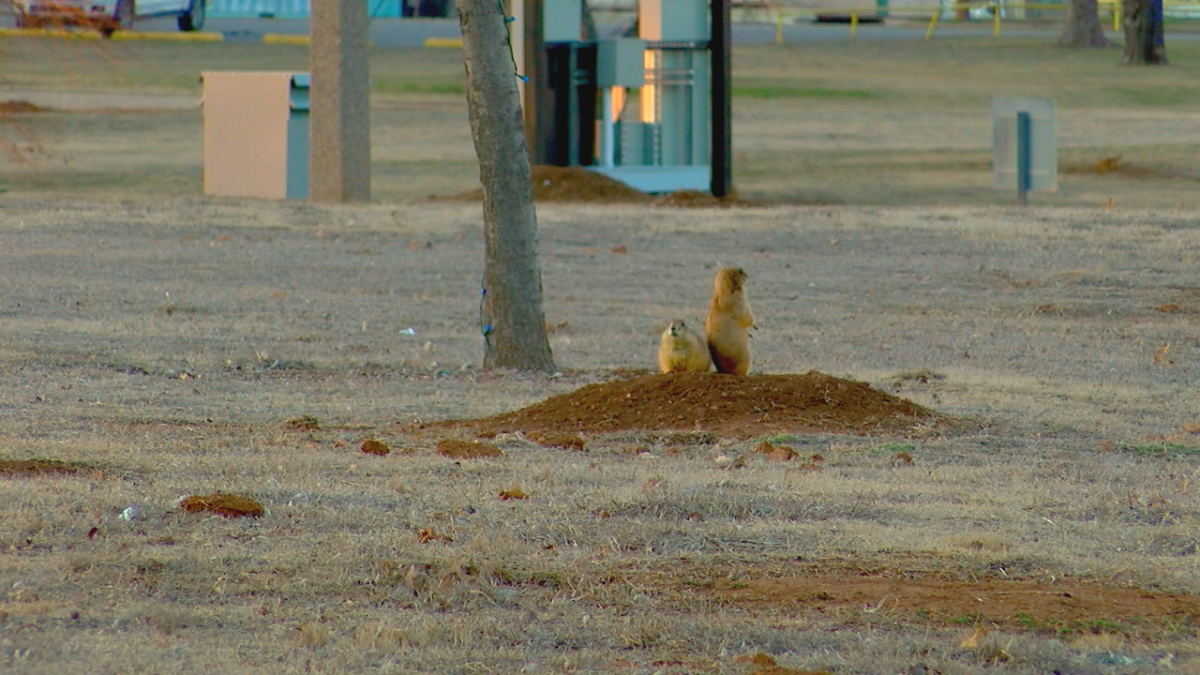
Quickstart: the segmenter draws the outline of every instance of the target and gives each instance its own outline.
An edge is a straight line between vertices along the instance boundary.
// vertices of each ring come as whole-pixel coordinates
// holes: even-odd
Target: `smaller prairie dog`
[[[708,372],[712,366],[709,348],[701,337],[682,320],[674,320],[662,334],[658,356],[660,369],[664,373],[691,372]]]
[[[747,275],[742,268],[725,268],[718,271],[714,280],[714,293],[706,320],[705,326],[707,341],[717,372],[744,375],[748,373],[752,361],[749,346],[749,330],[756,323],[745,297],[744,285]]]

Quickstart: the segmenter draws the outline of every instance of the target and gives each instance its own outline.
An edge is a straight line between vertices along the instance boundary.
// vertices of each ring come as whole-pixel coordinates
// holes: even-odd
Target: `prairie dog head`
[[[718,271],[714,279],[714,290],[718,295],[723,294],[740,293],[743,289],[744,283],[748,276],[742,268],[724,268]]]
[[[688,334],[690,331],[685,321],[681,319],[678,319],[671,322],[667,328],[667,332],[672,337],[679,337]]]

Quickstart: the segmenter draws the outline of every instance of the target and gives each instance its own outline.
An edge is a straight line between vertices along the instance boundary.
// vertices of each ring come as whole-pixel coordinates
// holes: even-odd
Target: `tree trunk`
[[[582,9],[581,32],[584,40],[595,41],[600,39],[599,32],[592,12],[587,0],[582,0]]]
[[[1124,65],[1167,65],[1163,27],[1162,0],[1124,0],[1124,30],[1125,36]]]
[[[1107,47],[1110,43],[1103,32],[1098,13],[1098,5],[1096,0],[1065,0],[1066,15],[1062,31],[1058,43],[1063,46],[1080,47]]]
[[[313,201],[336,202],[370,201],[370,83],[368,61],[369,21],[365,4],[359,0],[313,0],[311,7],[309,63],[311,75],[310,148],[310,197]]]
[[[532,194],[531,171],[513,57],[502,5],[494,0],[459,0],[458,8],[465,55],[467,99],[472,133],[479,163],[483,195],[485,250],[481,327],[486,341],[484,367],[551,372],[554,367],[545,329],[538,250],[537,220]]]

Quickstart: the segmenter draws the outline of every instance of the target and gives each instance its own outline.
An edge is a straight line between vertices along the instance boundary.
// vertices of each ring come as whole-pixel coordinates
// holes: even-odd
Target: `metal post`
[[[1032,183],[1031,168],[1031,118],[1029,112],[1020,110],[1017,114],[1017,170],[1018,202],[1021,207],[1027,206],[1027,194]]]
[[[714,197],[723,198],[732,194],[731,82],[731,14],[732,0],[712,0],[712,35],[710,43],[711,66],[711,192]]]
[[[566,166],[578,166],[580,162],[580,126],[579,93],[577,78],[579,63],[578,44],[573,43],[568,46],[567,67],[566,77],[562,78],[568,88],[565,120],[568,137],[567,139]]]
[[[603,127],[602,138],[601,166],[610,167],[615,166],[615,140],[614,136],[615,130],[613,94],[612,87],[604,87],[602,91],[602,123]]]

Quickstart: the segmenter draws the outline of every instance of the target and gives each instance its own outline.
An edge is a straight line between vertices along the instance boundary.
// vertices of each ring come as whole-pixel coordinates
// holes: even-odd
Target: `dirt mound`
[[[1047,583],[1040,578],[1007,578],[995,573],[965,579],[946,571],[872,565],[848,560],[801,561],[781,569],[755,569],[740,562],[734,572],[720,565],[703,567],[677,564],[670,570],[655,570],[647,583],[667,595],[677,594],[681,602],[692,604],[691,595],[705,596],[721,604],[742,607],[765,614],[773,610],[791,615],[837,615],[849,623],[878,621],[883,618],[951,627],[958,626],[997,628],[1007,631],[1052,631],[1061,634],[1110,632],[1146,636],[1192,630],[1200,616],[1200,597],[1091,579],[1065,576]]]
[[[578,166],[566,167],[535,165],[532,169],[532,185],[535,202],[648,203],[654,199],[649,195],[616,180]],[[482,188],[465,193],[438,198],[459,201],[477,201],[482,199]]]
[[[724,198],[718,198],[709,193],[695,190],[682,190],[676,192],[660,195],[653,202],[654,206],[677,208],[728,208],[735,205],[747,206],[752,205],[738,199],[736,193]]]
[[[556,433],[603,433],[674,430],[705,431],[728,437],[741,438],[792,432],[820,432],[898,435],[911,434],[919,428],[944,425],[949,419],[914,403],[871,388],[865,383],[837,378],[813,371],[802,375],[756,375],[741,377],[707,373],[658,374],[585,386],[573,392],[554,397],[524,409],[484,419],[452,423],[486,435],[519,431],[531,436]]]
[[[712,208],[738,206],[754,206],[758,204],[741,200],[735,194],[721,200],[701,191],[687,190],[656,196],[645,193],[617,180],[580,166],[564,167],[544,165],[536,165],[532,167],[532,186],[535,203],[562,202],[652,204],[656,206],[680,208]],[[478,201],[482,199],[482,188],[461,194],[430,198],[434,200],[469,201]]]
[[[1101,622],[1172,617],[1184,622],[1200,619],[1200,598],[1128,587],[1117,587],[1066,579],[1052,586],[1028,580],[993,580],[974,582],[855,576],[816,573],[802,577],[750,580],[720,583],[713,594],[723,602],[759,607],[775,604],[793,608],[802,606],[818,612],[829,612],[842,608],[852,611],[875,607],[897,615],[919,615],[946,622],[963,617],[977,618],[980,623],[994,623],[1007,628],[1028,628],[1035,626],[1086,629]]]

